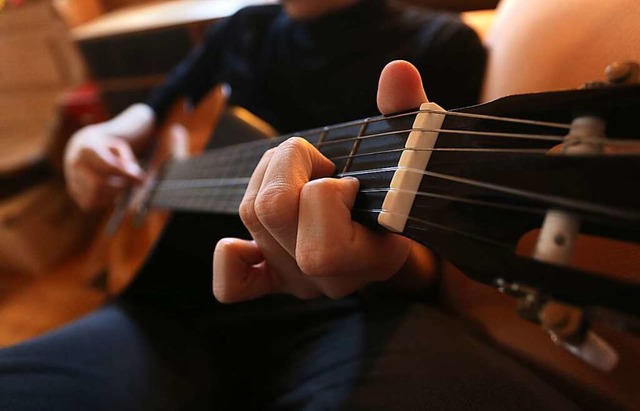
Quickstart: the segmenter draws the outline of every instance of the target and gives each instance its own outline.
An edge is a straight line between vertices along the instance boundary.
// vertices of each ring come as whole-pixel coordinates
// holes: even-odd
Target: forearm
[[[94,126],[97,127],[104,127],[107,134],[121,138],[127,141],[135,151],[142,149],[148,141],[150,136],[155,128],[157,120],[155,112],[149,105],[142,103],[138,103],[129,107],[112,119],[104,123]]]

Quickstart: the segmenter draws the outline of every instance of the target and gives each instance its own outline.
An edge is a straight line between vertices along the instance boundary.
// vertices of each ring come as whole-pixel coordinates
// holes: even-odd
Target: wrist
[[[145,146],[148,140],[156,126],[157,119],[154,111],[148,104],[138,103],[129,107],[112,119],[103,124],[108,134],[126,140],[137,151]]]

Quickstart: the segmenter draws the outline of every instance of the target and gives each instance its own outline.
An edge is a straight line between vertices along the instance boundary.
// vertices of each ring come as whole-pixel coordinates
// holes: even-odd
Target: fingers
[[[130,146],[126,141],[104,134],[104,128],[100,125],[87,127],[74,135],[65,153],[64,168],[68,190],[74,200],[85,210],[97,209],[111,204],[116,196],[128,185],[142,183],[144,175]]]
[[[332,174],[335,166],[307,142],[299,138],[293,138],[286,141],[276,148],[268,151],[263,157],[256,168],[250,180],[244,197],[240,207],[240,215],[243,222],[253,236],[261,246],[272,239],[293,258],[295,254],[295,234],[297,230],[297,223],[299,194],[302,186],[310,180],[319,176]]]
[[[186,159],[189,155],[189,135],[187,129],[183,126],[179,124],[173,124],[169,129],[168,137],[169,141],[171,155],[173,159],[177,160],[181,160]]]
[[[127,182],[123,179],[118,177],[105,177],[86,167],[78,167],[75,171],[73,177],[68,179],[67,186],[69,193],[83,210],[87,211],[99,209],[110,205],[126,186]]]
[[[378,88],[377,101],[379,110],[384,114],[391,114],[419,107],[423,103],[428,101],[419,72],[413,65],[405,61],[398,61],[390,62],[383,70],[380,77]]]
[[[357,179],[345,178],[343,179],[317,179],[305,185],[300,196],[300,207],[297,238],[296,259],[303,273],[316,277],[342,278],[347,277],[378,281],[387,279],[400,269],[406,260],[410,249],[410,240],[390,233],[374,232],[351,220],[351,212],[359,186]]]
[[[291,279],[299,274],[299,270],[293,258],[274,238],[261,221],[261,212],[256,208],[256,203],[261,196],[261,188],[266,172],[277,149],[271,149],[264,154],[253,173],[240,206],[239,212],[241,219],[269,263],[268,273],[273,284],[279,284],[277,289],[282,292],[287,292],[294,295],[303,296],[309,291],[303,284],[297,289]],[[217,272],[215,274],[227,277],[233,273]],[[226,252],[234,252],[234,248],[229,248],[221,252],[221,256]],[[280,273],[285,273],[285,277],[281,277]]]
[[[107,176],[117,176],[136,182],[141,182],[143,179],[143,173],[130,146],[126,142],[116,139],[103,143],[81,148],[75,163],[91,169],[100,174]]]
[[[317,286],[309,279],[301,275],[293,259],[269,256],[274,251],[261,246],[255,241],[228,238],[219,241],[215,248],[213,262],[213,291],[215,296],[220,302],[229,303],[251,300],[268,294],[287,293],[301,299],[309,299],[318,297],[322,295]]]
[[[214,263],[214,293],[219,300],[226,302],[246,300],[277,292],[289,293],[302,298],[310,298],[323,294],[333,298],[339,298],[359,289],[372,280],[385,280],[397,272],[408,259],[411,241],[393,234],[373,232],[351,220],[351,212],[358,188],[358,180],[321,178],[334,173],[334,165],[304,140],[294,138],[269,151],[264,155],[253,174],[240,207],[240,216],[253,238],[253,242],[229,239],[220,242],[216,248]],[[379,85],[378,104],[381,111],[386,114],[414,108],[427,101],[418,72],[410,63],[400,61],[389,64],[382,73]]]
[[[254,241],[227,238],[219,241],[215,248],[213,262],[213,291],[216,298],[222,303],[230,303],[255,299],[277,291],[267,270],[266,262],[262,253]]]
[[[264,256],[255,241],[250,241],[231,238],[226,238],[219,241],[215,248],[213,262],[213,293],[217,300],[223,303],[232,303],[246,301],[281,292],[288,293],[302,299],[316,298],[323,295],[336,299],[350,294],[364,286],[368,281],[363,279],[319,279],[314,283],[308,278],[302,277],[302,281],[298,280],[289,284],[283,284],[279,282],[279,277]]]
[[[282,143],[274,153],[265,171],[258,195],[255,200],[254,209],[258,218],[263,226],[280,245],[293,257],[295,256],[295,237],[297,230],[298,208],[300,191],[305,184],[312,179],[332,174],[336,167],[309,143],[301,138],[293,138]]]

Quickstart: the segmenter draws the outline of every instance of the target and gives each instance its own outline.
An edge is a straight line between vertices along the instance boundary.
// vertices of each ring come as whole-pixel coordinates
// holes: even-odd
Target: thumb
[[[382,114],[391,114],[419,107],[423,103],[428,102],[426,94],[424,90],[420,74],[416,68],[409,62],[398,60],[387,64],[380,75],[377,98],[378,107]]]
[[[173,124],[169,129],[168,136],[169,140],[170,150],[172,157],[177,160],[186,159],[189,155],[189,135],[187,129],[183,126],[179,124]]]
[[[266,261],[255,241],[242,240],[233,238],[226,238],[219,241],[216,246],[213,261],[213,292],[217,300],[223,303],[233,303],[255,299],[274,292],[274,287],[268,271]]]
[[[90,159],[90,166],[100,174],[109,174],[125,178],[132,181],[141,182],[143,178],[143,172],[130,145],[128,143],[117,140],[108,143],[107,145],[95,151],[88,151],[94,158]]]

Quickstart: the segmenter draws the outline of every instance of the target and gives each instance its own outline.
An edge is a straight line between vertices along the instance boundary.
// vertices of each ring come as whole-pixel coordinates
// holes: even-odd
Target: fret
[[[361,122],[353,122],[346,125],[342,125],[339,127],[331,127],[326,130],[326,134],[324,140],[317,147],[322,154],[329,159],[333,159],[338,158],[334,162],[337,171],[343,170],[347,162],[348,156],[352,149],[354,138],[360,133],[362,126]]]
[[[376,117],[294,133],[275,138],[222,147],[185,160],[168,164],[160,182],[154,191],[151,201],[152,205],[175,209],[201,211],[236,213],[251,175],[264,153],[292,136],[300,136],[315,146],[329,158],[344,156],[345,160],[336,160],[337,170],[352,170],[355,163],[351,156],[361,151],[363,145],[375,149],[389,137],[379,139],[374,137],[364,143],[361,137],[395,129],[395,123],[402,121]],[[367,162],[358,158],[358,164]],[[402,146],[394,142],[394,148]],[[361,169],[363,165],[359,165],[354,168]],[[404,141],[401,135],[398,139]]]
[[[317,148],[324,142],[328,134],[329,127],[324,127],[320,135],[320,137],[316,143],[313,145]]]
[[[228,202],[228,197],[226,191],[223,191],[217,188],[211,193],[212,195],[207,203],[210,209],[215,209],[214,206],[218,204],[224,209]],[[230,163],[229,166],[225,167],[224,168],[220,178],[224,180],[228,178],[233,178],[233,174],[234,168],[230,166],[237,161],[239,146],[241,145],[232,145],[231,152],[226,159]]]
[[[348,157],[342,170],[343,173],[346,173],[350,168],[353,162],[353,157],[357,152],[361,142],[361,138],[366,131],[367,127],[369,123],[369,117],[363,121],[363,122],[357,135],[353,142],[353,144]]]

